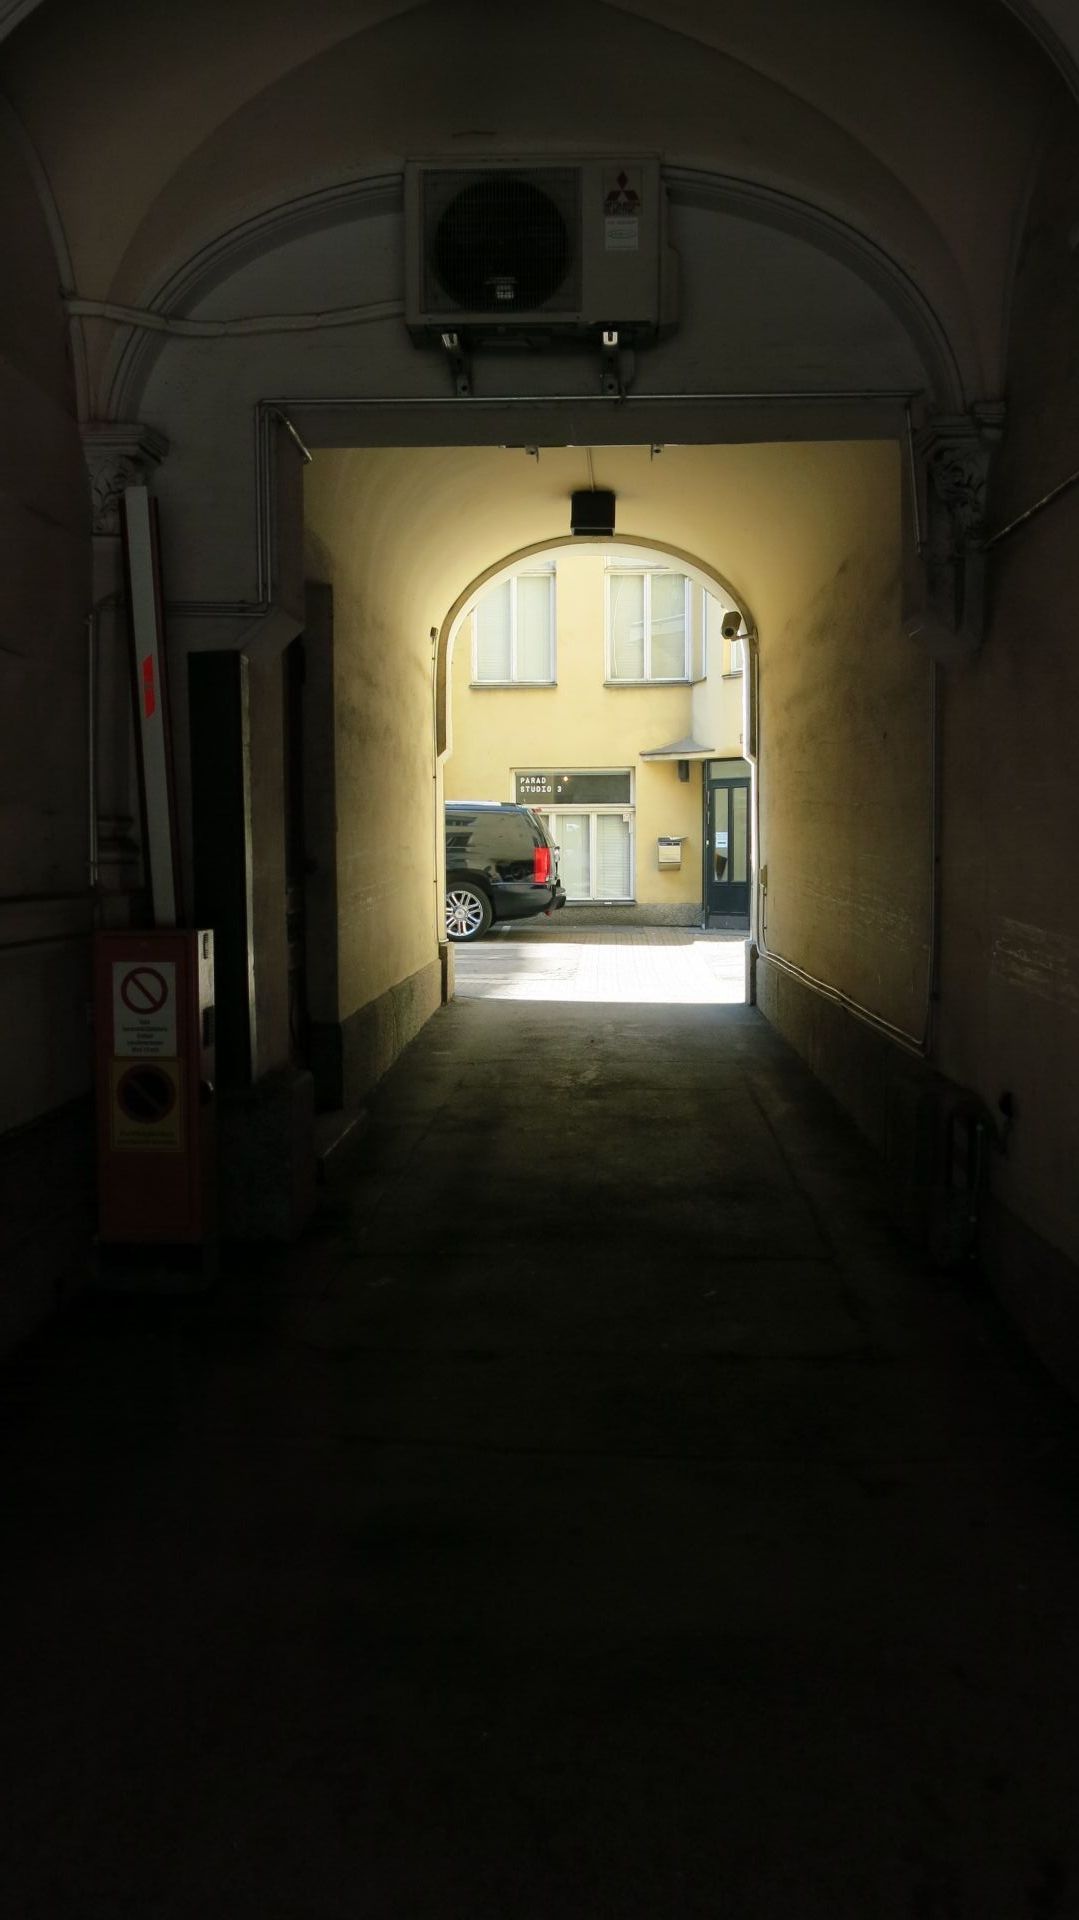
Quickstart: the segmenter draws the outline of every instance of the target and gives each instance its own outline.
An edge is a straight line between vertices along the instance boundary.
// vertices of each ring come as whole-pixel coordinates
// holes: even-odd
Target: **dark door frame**
[[[705,928],[748,932],[750,928],[750,905],[752,878],[752,836],[751,832],[752,776],[748,766],[744,776],[726,774],[710,779],[706,761],[703,772],[703,872],[702,876],[704,921]],[[724,881],[724,900],[713,903],[716,885],[713,867],[713,793],[725,789],[729,795],[735,790],[744,790],[746,795],[746,838],[745,859],[746,877],[744,882]],[[728,858],[732,850],[732,803],[728,797],[727,808]]]

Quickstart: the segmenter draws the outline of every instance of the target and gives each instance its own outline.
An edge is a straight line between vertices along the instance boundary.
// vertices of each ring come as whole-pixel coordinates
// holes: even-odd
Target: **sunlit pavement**
[[[692,928],[569,928],[541,920],[498,928],[480,942],[459,944],[455,949],[456,992],[460,998],[635,1004],[701,1005],[742,1004],[745,998],[745,936],[739,933],[707,932]]]

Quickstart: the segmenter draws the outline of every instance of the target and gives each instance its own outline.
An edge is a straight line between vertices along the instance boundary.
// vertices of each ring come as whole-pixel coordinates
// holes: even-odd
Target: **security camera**
[[[730,610],[724,614],[721,624],[721,632],[724,639],[735,639],[738,635],[743,621],[739,610]]]

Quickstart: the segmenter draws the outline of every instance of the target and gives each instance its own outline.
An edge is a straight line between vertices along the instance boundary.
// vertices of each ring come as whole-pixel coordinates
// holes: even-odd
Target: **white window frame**
[[[469,616],[471,631],[471,687],[479,689],[517,687],[547,687],[556,685],[556,568],[551,566],[543,568],[526,568],[504,580],[491,582],[485,592],[508,585],[510,590],[510,677],[506,679],[480,678],[478,656],[478,610],[481,593]],[[517,583],[520,578],[547,579],[549,592],[549,676],[544,679],[520,678],[516,671],[517,639]]]
[[[680,575],[678,568],[637,567],[618,564],[605,567],[605,684],[612,686],[678,685],[693,684],[694,644],[694,583],[690,575],[684,573],[685,610],[683,672],[679,675],[667,676],[652,675],[651,668],[652,634],[651,627],[651,580],[658,575]],[[644,673],[641,677],[618,676],[614,672],[614,647],[611,617],[611,580],[624,577],[639,577],[643,579]]]
[[[589,815],[589,872],[594,878],[597,868],[597,817],[602,814],[619,816],[628,823],[630,892],[623,896],[598,895],[593,892],[586,896],[566,895],[569,903],[582,905],[627,904],[636,901],[636,776],[633,767],[593,768],[565,768],[560,770],[572,774],[606,773],[613,774],[629,774],[630,800],[621,802],[595,803],[582,802],[536,801],[526,803],[548,823],[564,813],[585,814]],[[526,767],[515,769],[512,776],[513,793],[516,794],[516,777],[518,773],[528,773],[536,769]],[[558,832],[552,828],[552,838],[558,843]]]

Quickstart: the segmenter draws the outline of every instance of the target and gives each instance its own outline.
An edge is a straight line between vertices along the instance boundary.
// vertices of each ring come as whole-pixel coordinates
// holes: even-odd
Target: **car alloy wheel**
[[[478,938],[486,931],[491,921],[491,908],[486,896],[477,888],[458,884],[448,888],[446,896],[446,935],[451,940],[464,941]]]

